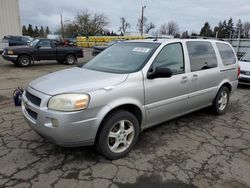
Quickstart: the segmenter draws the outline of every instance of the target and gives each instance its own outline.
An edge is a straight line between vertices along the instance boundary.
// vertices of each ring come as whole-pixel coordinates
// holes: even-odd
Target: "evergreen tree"
[[[29,35],[28,32],[28,31],[25,25],[23,25],[22,30],[22,34],[25,35]]]
[[[234,19],[230,18],[227,23],[226,30],[225,32],[228,39],[229,38],[231,37],[231,39],[234,33],[234,31],[233,26],[234,28],[233,20]]]
[[[225,33],[225,28],[224,28],[226,23],[225,20],[222,24],[221,20],[218,25],[218,29],[215,31],[218,32],[218,36],[217,34],[218,38],[225,38],[226,34]]]
[[[242,38],[244,34],[244,32],[243,25],[241,19],[239,19],[236,25],[236,34],[235,32],[236,36],[234,37],[238,38],[238,37]]]
[[[34,35],[34,39],[35,38],[39,36],[39,30],[37,26],[36,26],[34,30],[33,37]]]
[[[45,36],[46,38],[49,33],[50,35],[50,31],[48,25],[46,28],[45,35],[47,36]]]
[[[212,37],[212,31],[208,22],[206,22],[200,32],[200,35],[203,36]]]
[[[45,36],[45,34],[43,26],[42,25],[39,31],[39,37],[40,37],[44,38]]]
[[[28,30],[28,35],[32,37],[34,36],[33,33],[34,35],[33,26],[30,24],[29,23]]]

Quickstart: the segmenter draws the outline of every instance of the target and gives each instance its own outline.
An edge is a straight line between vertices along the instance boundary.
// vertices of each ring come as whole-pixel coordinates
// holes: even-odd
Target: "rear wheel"
[[[139,136],[139,123],[136,117],[131,113],[130,112],[121,110],[113,113],[110,115],[108,117],[105,121],[102,129],[99,135],[98,139],[96,143],[97,150],[105,157],[112,160],[120,158],[128,154],[133,147],[137,141]]]
[[[17,62],[19,66],[26,67],[30,65],[31,63],[31,58],[27,55],[22,55],[18,57],[18,62]]]
[[[228,87],[224,86],[219,90],[219,91],[216,96],[214,100],[212,108],[214,113],[217,115],[220,115],[225,113],[228,107],[229,102],[230,94]]]
[[[65,63],[68,65],[72,65],[76,63],[77,60],[76,59],[74,55],[67,55],[65,59]]]

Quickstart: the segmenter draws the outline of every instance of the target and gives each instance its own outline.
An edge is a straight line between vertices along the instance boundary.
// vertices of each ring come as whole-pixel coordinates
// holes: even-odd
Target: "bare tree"
[[[143,26],[142,28],[142,22],[141,18],[139,18],[136,26],[139,32],[141,33],[143,31],[141,30],[145,28],[144,27],[145,27],[147,22],[147,19],[144,15],[143,20]]]
[[[142,28],[145,33],[150,33],[148,32],[156,27],[152,22],[148,23],[146,22],[148,21],[146,17],[143,17],[143,27],[141,27],[142,23],[141,17],[140,19],[138,19],[137,25],[136,25],[139,32],[141,32]]]
[[[73,24],[77,26],[77,33],[88,36],[89,35],[94,35],[103,31],[104,27],[108,25],[109,23],[108,18],[103,14],[99,14],[95,13],[93,16],[88,10],[84,10],[80,12],[77,15]]]
[[[249,31],[250,33],[250,22],[244,22],[243,26],[244,32],[244,37],[249,38],[249,33],[250,35]]]
[[[162,25],[161,24],[160,33],[163,34],[171,35],[175,36],[178,32],[179,34],[179,28],[178,24],[174,21],[169,21],[171,22],[166,23]]]
[[[148,32],[156,27],[152,22],[151,22],[148,24],[146,24],[145,29],[145,33],[150,33]]]
[[[160,34],[167,35],[168,31],[168,26],[165,22],[165,24],[161,25],[160,30],[159,29]]]
[[[121,19],[120,17],[121,25],[118,31],[120,31],[124,34],[125,33],[127,29],[131,27],[130,23],[128,23],[124,17],[121,17]]]

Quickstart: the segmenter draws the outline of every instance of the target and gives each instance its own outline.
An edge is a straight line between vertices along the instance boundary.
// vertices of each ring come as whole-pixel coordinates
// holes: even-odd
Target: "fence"
[[[245,54],[245,53],[250,51],[250,39],[222,39],[225,41],[230,43],[233,47],[238,56],[240,57]]]
[[[92,47],[96,45],[100,46],[104,45],[109,42],[115,40],[129,40],[144,39],[144,37],[138,36],[93,36],[89,37],[77,37],[77,46],[82,47]]]

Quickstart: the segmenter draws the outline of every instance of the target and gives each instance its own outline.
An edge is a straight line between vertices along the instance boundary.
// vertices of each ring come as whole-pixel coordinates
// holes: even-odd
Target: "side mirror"
[[[172,76],[172,71],[168,68],[156,67],[154,71],[153,69],[149,70],[149,71],[147,75],[148,80],[149,79],[162,78],[168,78]]]

